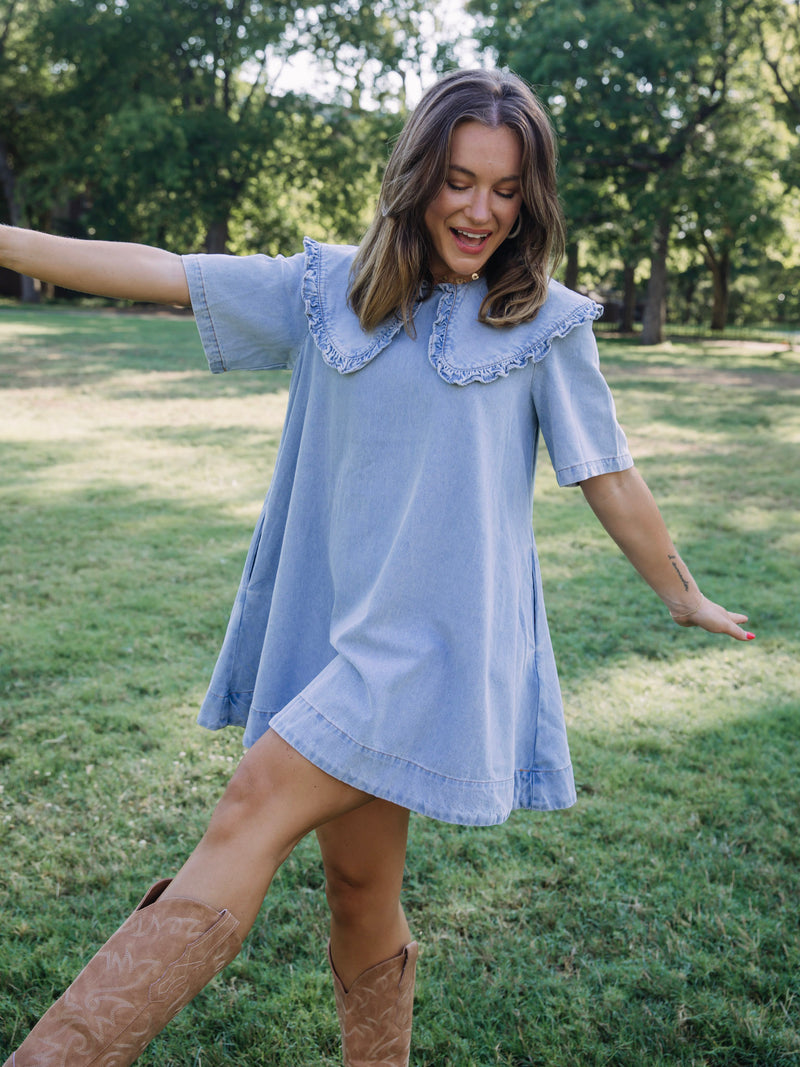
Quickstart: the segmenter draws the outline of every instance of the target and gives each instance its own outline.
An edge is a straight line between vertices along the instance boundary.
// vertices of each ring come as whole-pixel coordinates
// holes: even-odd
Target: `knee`
[[[392,912],[397,909],[399,898],[395,889],[384,884],[381,878],[347,871],[337,868],[326,867],[325,893],[331,913],[337,924],[344,926],[358,926],[368,923],[374,919],[380,921],[386,912]]]
[[[263,808],[265,800],[263,783],[259,783],[244,760],[238,767],[229,781],[219,802],[215,813],[221,821],[234,823],[255,817]]]
[[[260,777],[243,761],[234,773],[216,807],[205,836],[213,841],[235,841],[252,842],[281,838],[283,823],[280,817],[281,808],[280,799],[274,786],[269,780]],[[284,851],[287,856],[296,842],[286,830],[283,834],[286,838]]]

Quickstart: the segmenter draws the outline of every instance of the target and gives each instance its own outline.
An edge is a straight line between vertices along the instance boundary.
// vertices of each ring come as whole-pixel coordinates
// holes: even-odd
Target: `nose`
[[[490,203],[490,195],[489,191],[475,188],[469,203],[467,214],[471,221],[475,223],[485,223],[491,218]]]

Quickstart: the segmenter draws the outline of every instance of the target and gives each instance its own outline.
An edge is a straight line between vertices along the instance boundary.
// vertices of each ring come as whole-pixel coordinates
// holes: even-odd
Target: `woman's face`
[[[520,180],[522,149],[517,135],[507,127],[491,128],[471,119],[455,128],[452,139],[450,164],[444,185],[425,211],[424,222],[433,246],[430,268],[436,282],[453,281],[480,272],[515,224],[521,205]]]

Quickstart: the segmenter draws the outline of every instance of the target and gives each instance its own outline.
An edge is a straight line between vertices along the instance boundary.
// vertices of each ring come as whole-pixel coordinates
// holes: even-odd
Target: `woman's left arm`
[[[581,487],[587,500],[601,523],[635,568],[666,604],[674,621],[681,626],[699,626],[711,632],[727,634],[739,640],[750,640],[754,636],[738,625],[747,621],[746,615],[731,612],[704,597],[673,544],[652,494],[635,467],[624,471],[600,475],[583,481]]]

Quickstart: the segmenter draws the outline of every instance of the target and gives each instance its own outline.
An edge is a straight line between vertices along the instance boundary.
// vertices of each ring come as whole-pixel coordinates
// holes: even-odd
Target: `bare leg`
[[[314,828],[369,803],[373,798],[319,770],[270,730],[244,756],[214,812],[207,831],[168,889],[163,897],[190,897],[220,908],[227,908],[239,918],[242,937],[252,926],[274,874],[299,840]]]
[[[216,809],[206,833],[171,885],[155,885],[133,914],[94,956],[68,989],[44,1015],[4,1067],[128,1067],[157,1032],[239,951],[242,939],[252,924],[276,869],[304,834],[321,824],[368,803],[373,798],[334,779],[309,763],[276,735],[268,732],[244,757]]]
[[[396,955],[412,940],[400,901],[400,896],[405,860],[409,815],[408,810],[382,800],[374,799],[370,803],[342,815],[317,828],[326,878],[326,893],[331,912],[331,953],[337,973],[346,989],[369,967]]]

